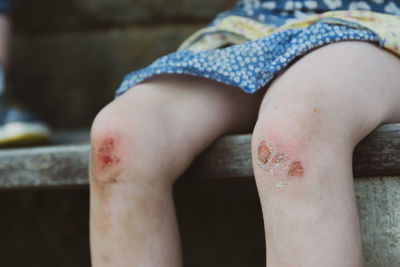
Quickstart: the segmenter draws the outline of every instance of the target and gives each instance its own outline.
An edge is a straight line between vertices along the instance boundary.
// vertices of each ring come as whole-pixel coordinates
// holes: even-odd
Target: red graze
[[[103,169],[107,167],[109,167],[119,162],[119,158],[114,155],[113,156],[114,148],[114,141],[111,137],[106,137],[102,142],[100,147],[98,151],[99,162],[100,162]]]
[[[295,161],[290,163],[287,174],[290,177],[302,177],[304,173],[304,169],[301,162],[299,161]]]
[[[268,162],[268,160],[270,157],[272,153],[266,144],[266,142],[264,141],[262,141],[259,146],[258,149],[258,158],[260,162],[264,163],[264,164]]]

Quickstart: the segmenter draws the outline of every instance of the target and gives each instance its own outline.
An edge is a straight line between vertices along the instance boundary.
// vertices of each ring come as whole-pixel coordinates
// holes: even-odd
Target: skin
[[[287,180],[294,178],[299,178],[303,177],[304,173],[304,169],[302,161],[291,161],[289,160],[287,152],[274,150],[272,145],[268,141],[262,140],[257,149],[257,166],[263,170],[267,174],[271,175],[278,174]],[[287,182],[290,184],[292,182]]]
[[[97,117],[92,128],[92,148],[90,168],[91,184],[91,249],[93,266],[158,266],[173,267],[182,266],[179,238],[172,195],[172,184],[188,167],[194,158],[222,134],[251,131],[255,122],[252,143],[253,166],[264,218],[267,247],[267,267],[298,266],[362,266],[362,248],[352,174],[352,152],[358,142],[380,124],[400,121],[400,76],[400,60],[392,54],[366,42],[342,42],[322,47],[302,57],[273,81],[269,87],[255,95],[246,95],[237,89],[208,80],[183,76],[159,76],[135,87],[106,107]],[[100,149],[108,137],[116,140],[111,148]],[[104,154],[112,158],[104,160]]]
[[[114,151],[115,141],[113,138],[105,138],[101,144],[101,145],[97,152],[98,157],[97,161],[101,162],[100,167],[101,165],[102,170],[112,167],[113,165],[117,165],[120,161],[118,157],[114,155]]]
[[[253,133],[252,149],[254,156],[257,152],[259,144],[268,139],[272,146],[284,151],[293,162],[302,162],[302,168],[295,167],[292,174],[301,174],[301,179],[291,179],[291,186],[275,186],[286,178],[280,173],[269,175],[254,162],[255,176],[263,211],[267,246],[267,266],[362,266],[362,250],[357,209],[355,202],[352,169],[352,155],[355,145],[381,123],[400,122],[400,94],[399,87],[400,59],[388,52],[380,49],[373,44],[357,42],[342,42],[320,48],[303,57],[276,79],[268,90],[261,105],[258,120]]]
[[[90,166],[91,214],[90,218],[92,266],[182,266],[181,252],[172,194],[173,183],[186,169],[195,157],[223,133],[243,132],[254,127],[258,110],[263,94],[245,95],[238,89],[208,80],[193,77],[169,75],[157,77],[135,87],[107,106],[97,117],[92,128],[92,148]]]

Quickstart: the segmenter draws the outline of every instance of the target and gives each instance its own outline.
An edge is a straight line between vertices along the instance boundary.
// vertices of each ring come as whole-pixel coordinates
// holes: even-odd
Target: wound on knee
[[[301,162],[299,161],[294,161],[290,163],[287,169],[287,176],[290,177],[302,177],[304,173],[304,169]]]
[[[264,164],[266,164],[270,158],[272,154],[271,148],[266,145],[268,144],[264,141],[262,141],[258,148],[258,160]]]
[[[113,138],[107,137],[101,143],[97,153],[98,157],[98,161],[102,169],[105,169],[112,166],[116,164],[120,161],[118,157],[114,155],[114,149],[115,149],[114,145],[115,142]]]
[[[263,139],[258,148],[258,166],[262,167],[263,170],[269,174],[274,174],[275,169],[285,160],[286,156],[286,154],[282,152],[275,152],[271,144]]]
[[[276,185],[278,187],[283,187],[292,186],[292,183],[295,179],[304,177],[304,170],[303,163],[298,160],[291,160],[292,156],[286,151],[279,149],[266,140],[262,140],[258,147],[257,164],[266,174],[271,175],[275,175],[284,180]]]

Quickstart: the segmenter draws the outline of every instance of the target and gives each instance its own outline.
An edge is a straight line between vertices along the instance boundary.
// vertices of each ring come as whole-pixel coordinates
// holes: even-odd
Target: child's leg
[[[268,267],[301,266],[311,267],[316,266],[348,267],[362,266],[362,251],[358,217],[353,188],[352,163],[352,154],[354,146],[364,137],[381,123],[400,121],[400,58],[369,43],[355,42],[342,42],[320,48],[303,57],[286,71],[271,84],[262,103],[252,142],[253,160],[257,185],[261,200],[265,224],[267,247],[267,263]]]
[[[251,130],[255,122],[262,95],[247,95],[238,89],[209,80],[185,76],[158,76],[137,86],[124,94],[102,110],[95,120],[92,130],[92,149],[90,166],[91,178],[91,214],[90,218],[92,263],[94,267],[107,266],[176,267],[181,266],[180,246],[172,194],[172,184],[184,171],[195,157],[221,134],[234,131]]]

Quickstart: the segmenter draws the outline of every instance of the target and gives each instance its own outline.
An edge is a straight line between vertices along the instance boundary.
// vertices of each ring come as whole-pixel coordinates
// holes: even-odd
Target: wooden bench
[[[88,143],[89,136],[88,132],[62,132],[55,135],[55,139],[52,146],[35,148],[7,149],[0,150],[0,189],[17,188],[34,188],[88,185],[88,164],[90,147]],[[185,175],[192,178],[211,179],[230,179],[247,178],[253,176],[250,147],[251,135],[234,135],[222,137],[218,140],[194,162],[192,166]],[[385,176],[400,175],[400,124],[382,125],[374,131],[356,147],[354,155],[354,173],[356,177]]]
[[[374,131],[357,146],[354,153],[353,167],[355,176],[355,189],[360,216],[364,250],[365,266],[400,266],[400,124],[382,125]],[[52,145],[38,148],[4,149],[0,150],[0,190],[49,188],[88,186],[88,166],[90,147],[88,143],[89,134],[86,130],[82,132],[62,132],[55,135],[55,139]],[[196,160],[184,175],[184,181],[189,182],[203,179],[223,182],[229,180],[253,180],[250,147],[251,135],[231,135],[220,138]]]

